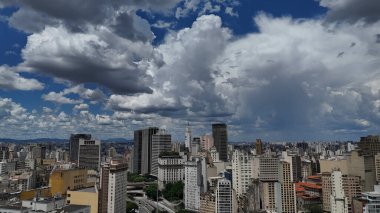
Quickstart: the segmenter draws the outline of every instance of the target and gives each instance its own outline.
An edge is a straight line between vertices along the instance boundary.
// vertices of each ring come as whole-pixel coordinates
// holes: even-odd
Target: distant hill
[[[68,139],[49,138],[45,138],[29,139],[16,139],[4,138],[0,138],[0,142],[7,143],[15,143],[19,144],[34,143],[63,143],[68,142]],[[132,143],[133,141],[132,139],[118,138],[109,138],[111,139],[100,140],[104,143]]]

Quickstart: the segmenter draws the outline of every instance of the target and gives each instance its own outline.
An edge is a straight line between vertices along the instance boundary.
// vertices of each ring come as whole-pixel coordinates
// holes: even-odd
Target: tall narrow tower
[[[189,149],[190,151],[191,149],[191,143],[192,139],[191,132],[190,124],[188,123],[186,128],[185,135],[185,147]]]
[[[212,124],[212,130],[214,142],[214,145],[219,153],[219,157],[221,161],[227,162],[228,159],[227,154],[227,143],[228,139],[227,130],[227,125],[223,123],[218,123],[220,124]]]

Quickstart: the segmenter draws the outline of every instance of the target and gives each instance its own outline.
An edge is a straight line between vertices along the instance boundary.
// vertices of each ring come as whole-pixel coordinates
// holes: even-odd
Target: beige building
[[[49,184],[51,188],[51,193],[53,196],[58,194],[61,195],[66,195],[67,190],[75,190],[79,189],[84,188],[87,186],[87,170],[85,169],[68,169],[66,170],[57,170],[53,171],[51,175],[50,174]]]
[[[211,193],[201,193],[200,200],[200,207],[199,212],[202,213],[215,213],[215,195]]]
[[[344,175],[360,176],[361,180],[361,183],[363,191],[369,191],[373,190],[373,187],[376,183],[376,179],[375,158],[372,156],[361,156],[357,150],[353,150],[350,155],[346,156],[342,159],[320,159],[320,167],[321,173],[328,172],[330,173],[334,170],[339,169],[342,173]]]
[[[279,168],[279,181],[281,185],[281,200],[282,212],[285,213],[292,213],[296,212],[296,204],[295,187],[293,182],[292,171],[292,164],[291,162],[281,161]]]
[[[348,208],[349,212],[351,212],[351,208],[352,198],[361,194],[362,189],[361,186],[361,180],[360,176],[358,176],[346,175],[342,173],[343,190],[345,195],[347,198]],[[331,206],[332,184],[331,185],[332,181],[331,173],[329,172],[326,172],[322,173],[322,188],[323,198],[322,202],[324,211],[331,211]]]
[[[91,210],[90,212],[93,213],[98,213],[98,199],[99,193],[97,188],[95,187],[90,187],[92,188],[88,188],[72,191],[67,191],[67,204],[84,205],[90,206]]]

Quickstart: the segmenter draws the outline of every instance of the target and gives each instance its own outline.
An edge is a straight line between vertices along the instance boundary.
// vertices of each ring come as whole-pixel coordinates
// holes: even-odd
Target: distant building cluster
[[[104,143],[95,139],[89,134],[72,134],[66,143],[0,144],[0,212],[22,213],[27,212],[120,213],[129,212],[176,212],[184,209],[190,212],[213,213],[261,212],[276,213],[295,213],[320,212],[343,213],[372,213],[380,212],[380,141],[377,135],[362,137],[356,142],[266,142],[257,138],[255,142],[237,143],[228,143],[228,126],[223,123],[211,124],[210,135],[193,135],[190,123],[184,129],[184,141],[174,142],[170,133],[157,127],[151,127],[134,131],[134,137],[132,143]]]

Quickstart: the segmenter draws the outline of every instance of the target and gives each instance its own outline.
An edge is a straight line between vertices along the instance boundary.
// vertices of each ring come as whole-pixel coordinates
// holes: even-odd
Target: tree
[[[144,189],[145,194],[146,192],[147,197],[153,200],[157,200],[157,193],[158,187],[156,183],[154,184],[152,184],[148,186]],[[158,192],[158,196],[161,196],[161,192],[159,190]]]
[[[134,213],[138,212],[138,206],[137,204],[133,202],[127,201],[127,208],[126,213]]]
[[[314,204],[315,205],[311,205],[307,207],[308,211],[311,213],[323,213],[323,211],[320,205]]]
[[[176,201],[181,200],[183,199],[183,195],[184,183],[180,181],[179,182],[171,183],[166,184],[165,188],[163,191],[163,195],[165,198],[166,199],[170,201]]]

